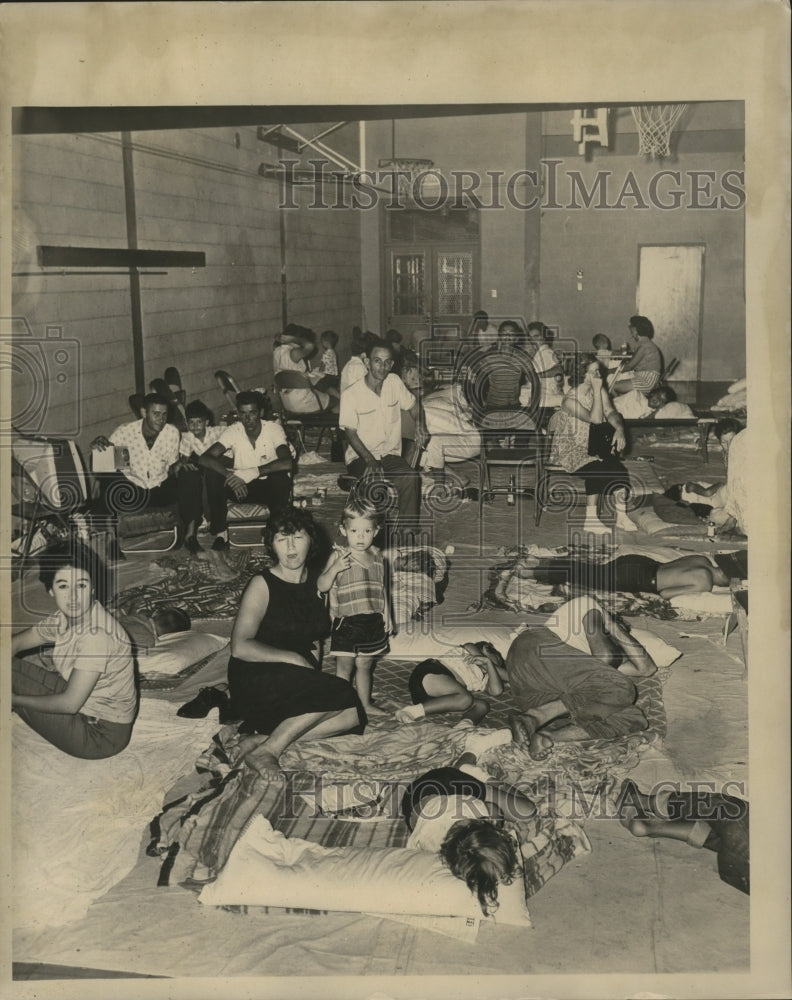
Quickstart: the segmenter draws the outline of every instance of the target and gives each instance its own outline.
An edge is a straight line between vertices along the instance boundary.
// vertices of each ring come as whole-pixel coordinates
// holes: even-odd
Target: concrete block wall
[[[167,268],[167,274],[140,275],[146,383],[161,376],[168,365],[178,366],[189,398],[200,397],[219,414],[226,405],[212,373],[225,367],[244,386],[271,385],[273,337],[282,329],[282,302],[279,183],[259,176],[258,165],[264,157],[254,129],[228,129],[140,132],[132,135],[138,246],[147,249],[194,250],[206,253],[206,268]],[[14,278],[12,312],[27,319],[36,339],[45,339],[47,326],[62,326],[64,337],[78,344],[67,363],[68,384],[59,383],[53,370],[41,404],[41,386],[31,384],[41,367],[29,366],[14,379],[14,407],[26,420],[28,430],[52,434],[71,432],[86,451],[89,440],[132,417],[126,401],[134,386],[129,280],[126,275],[21,275]],[[14,170],[16,272],[38,272],[34,247],[42,243],[125,248],[127,239],[120,135],[16,136]],[[361,319],[359,222],[351,210],[309,211],[302,206],[286,219],[286,277],[288,320],[345,334]],[[28,418],[32,400],[45,417],[36,425]]]

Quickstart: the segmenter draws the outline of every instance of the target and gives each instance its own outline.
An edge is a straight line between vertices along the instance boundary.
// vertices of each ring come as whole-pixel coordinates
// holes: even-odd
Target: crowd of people
[[[354,483],[337,528],[337,545],[323,552],[320,529],[310,513],[290,505],[295,456],[284,431],[258,390],[238,393],[235,422],[216,427],[204,402],[195,399],[186,407],[184,432],[168,422],[169,400],[156,392],[144,397],[141,417],[93,440],[94,450],[123,449],[124,462],[101,478],[101,503],[108,514],[175,503],[184,546],[194,557],[202,552],[197,533],[205,515],[218,552],[226,549],[228,501],[264,504],[271,510],[262,539],[268,565],[246,584],[231,633],[227,686],[200,704],[221,706],[221,717],[238,722],[242,753],[262,768],[277,772],[283,752],[296,741],[363,733],[372,718],[389,715],[408,726],[431,714],[457,713],[477,726],[490,711],[485,695],[498,697],[508,684],[514,703],[510,735],[537,763],[546,760],[556,742],[611,739],[643,731],[649,726],[638,702],[637,684],[657,671],[655,663],[624,621],[610,613],[592,594],[604,589],[654,593],[666,598],[727,584],[731,572],[704,556],[692,555],[664,564],[643,556],[624,556],[597,566],[577,560],[523,559],[519,574],[564,588],[564,602],[546,624],[524,628],[503,658],[489,642],[469,643],[454,667],[431,658],[417,665],[405,688],[405,704],[389,711],[374,698],[376,663],[390,651],[390,560],[414,540],[421,523],[420,463],[405,458],[405,437],[435,475],[441,476],[447,463],[477,454],[486,431],[517,441],[528,431],[550,435],[552,462],[582,480],[586,496],[585,531],[595,536],[612,530],[601,518],[610,503],[618,528],[636,530],[627,515],[631,480],[620,457],[627,447],[624,420],[608,386],[612,354],[608,338],[595,337],[595,349],[562,366],[545,325],[504,320],[497,328],[480,312],[451,385],[435,386],[395,329],[382,338],[355,330],[349,361],[339,366],[336,334],[289,325],[274,350],[274,371],[304,375],[306,385],[282,390],[290,412],[334,411],[346,440],[345,465]],[[57,606],[55,614],[13,638],[13,710],[54,746],[76,757],[95,758],[119,754],[129,742],[137,707],[132,651],[122,628],[107,610],[106,572],[88,547],[73,546],[42,557],[41,581]],[[526,820],[537,810],[523,795],[493,785],[470,752],[450,767],[422,776],[404,798],[411,845],[439,851],[453,872],[468,883],[486,914],[497,907],[497,887],[512,878],[517,862],[510,840],[493,821],[518,812]],[[747,892],[745,803],[739,804],[738,828],[719,825],[724,801],[713,805],[715,821],[693,815],[683,800],[659,803],[631,788],[633,801],[620,817],[636,837],[671,837],[717,851],[732,882]],[[687,495],[724,512],[720,524],[744,526],[744,429],[734,421],[718,432],[728,455],[727,483],[719,487],[686,483]],[[620,393],[658,394],[662,368],[649,320],[637,315],[629,320],[637,350],[620,370],[628,376]],[[24,651],[51,644],[54,670],[32,663]],[[424,809],[437,796],[464,803],[462,813],[444,807],[439,818]],[[334,675],[322,668],[325,644],[336,665]]]

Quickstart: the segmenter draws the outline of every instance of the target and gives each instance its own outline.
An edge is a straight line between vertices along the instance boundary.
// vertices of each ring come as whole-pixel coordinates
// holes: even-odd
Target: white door
[[[639,276],[636,307],[639,314],[648,317],[654,325],[656,344],[662,353],[666,367],[675,357],[680,361],[672,377],[672,381],[697,381],[700,373],[701,299],[705,245],[640,246]]]

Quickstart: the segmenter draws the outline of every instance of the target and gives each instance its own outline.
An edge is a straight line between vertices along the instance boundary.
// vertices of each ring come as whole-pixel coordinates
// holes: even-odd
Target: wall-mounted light
[[[583,273],[582,269],[578,269],[576,273],[576,277],[577,291],[582,293],[583,287]]]

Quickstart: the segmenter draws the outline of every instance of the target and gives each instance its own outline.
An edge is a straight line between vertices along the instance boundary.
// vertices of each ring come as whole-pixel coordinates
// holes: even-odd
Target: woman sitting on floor
[[[595,563],[571,558],[544,559],[529,555],[520,559],[516,571],[517,578],[533,579],[542,584],[556,586],[568,586],[571,593],[606,592],[647,593],[669,598],[685,593],[709,592],[716,586],[729,586],[729,578],[726,571],[703,554],[693,554],[663,563],[637,553],[617,557],[607,563]],[[747,579],[747,557],[743,566],[739,558],[728,568],[732,575]]]
[[[276,770],[281,753],[296,739],[317,739],[348,733],[362,733],[368,720],[355,689],[343,679],[322,673],[315,651],[316,644],[330,634],[329,616],[317,589],[318,568],[307,568],[318,552],[318,528],[307,511],[288,508],[271,516],[264,531],[264,549],[274,564],[252,578],[244,592],[232,632],[228,679],[232,716],[242,720],[239,733],[252,734],[240,745],[244,754],[256,748],[256,766]]]
[[[84,759],[100,759],[117,755],[128,745],[138,707],[131,644],[124,630],[102,606],[106,600],[107,571],[99,558],[86,546],[70,544],[42,555],[40,580],[56,604],[57,611],[37,625],[12,637],[12,710],[47,741],[69,755]],[[53,642],[52,658],[54,670],[19,657],[24,651]]]
[[[569,377],[570,388],[561,407],[550,419],[548,430],[553,433],[550,461],[567,471],[583,478],[586,492],[586,516],[582,531],[594,534],[607,534],[612,530],[598,518],[600,496],[612,496],[616,511],[616,526],[627,531],[637,530],[625,512],[630,486],[627,470],[616,456],[627,447],[622,418],[614,407],[603,382],[603,370],[592,354],[579,355],[575,368]]]

